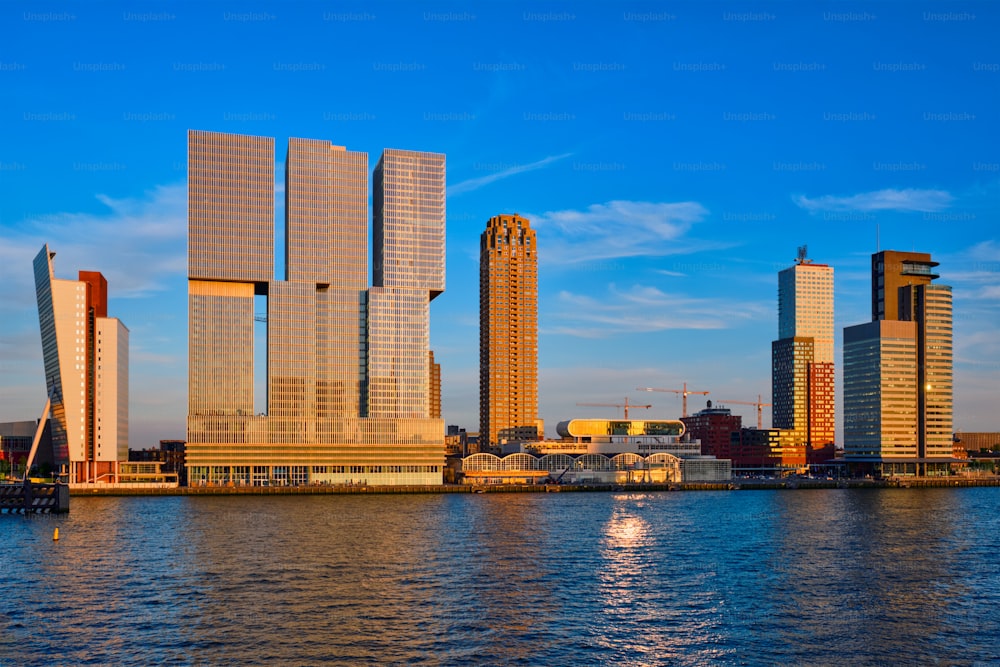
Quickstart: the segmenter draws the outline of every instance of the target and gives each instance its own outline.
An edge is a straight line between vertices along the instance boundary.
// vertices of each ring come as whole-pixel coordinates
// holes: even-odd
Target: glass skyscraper
[[[374,263],[372,288],[369,293],[368,350],[369,360],[367,417],[421,419],[430,415],[429,303],[445,290],[444,258],[445,246],[445,155],[388,149],[383,154],[374,171],[373,216]]]
[[[285,173],[285,280],[273,279],[273,139],[193,131],[189,132],[189,264],[190,336],[188,466],[190,483],[250,485],[320,483],[441,484],[444,453],[444,422],[429,415],[429,300],[444,290],[444,155],[387,150],[376,171],[375,226],[376,287],[368,288],[368,155],[318,140],[290,138]],[[267,411],[254,415],[254,298],[261,296],[267,300]],[[386,283],[378,264],[385,257],[422,260],[421,271],[439,280],[413,280],[412,262],[401,264]],[[379,202],[400,202],[387,217]],[[381,176],[382,164],[390,165],[391,179]],[[388,218],[389,234],[380,221]]]

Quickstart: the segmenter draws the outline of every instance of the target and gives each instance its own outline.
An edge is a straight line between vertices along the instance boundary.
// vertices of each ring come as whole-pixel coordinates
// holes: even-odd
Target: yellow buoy
[[[59,531],[58,527],[54,529],[53,540],[58,542],[59,538]]]

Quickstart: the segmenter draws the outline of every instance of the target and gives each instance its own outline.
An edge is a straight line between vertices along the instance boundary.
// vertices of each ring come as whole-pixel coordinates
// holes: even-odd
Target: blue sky
[[[153,446],[159,438],[184,437],[186,405],[186,131],[190,128],[276,137],[279,183],[289,136],[319,138],[369,153],[370,165],[386,147],[446,152],[448,169],[447,291],[432,304],[432,345],[442,366],[444,418],[474,431],[478,426],[478,238],[490,216],[505,212],[526,214],[538,230],[540,411],[551,435],[558,421],[576,416],[615,416],[615,408],[578,408],[575,402],[651,402],[650,417],[679,417],[679,397],[635,392],[639,386],[708,390],[712,399],[752,400],[770,396],[770,344],[777,334],[777,272],[793,263],[798,245],[808,244],[811,259],[834,266],[839,401],[842,327],[870,320],[868,257],[878,248],[931,252],[955,297],[955,428],[1000,431],[996,410],[1000,392],[1000,132],[1000,8],[994,3],[627,3],[141,3],[6,3],[0,6],[0,329],[0,421],[35,418],[45,399],[31,259],[45,241],[56,251],[56,277],[73,278],[79,269],[100,270],[109,280],[110,308],[131,330],[132,447]],[[752,424],[754,407],[731,405]]]

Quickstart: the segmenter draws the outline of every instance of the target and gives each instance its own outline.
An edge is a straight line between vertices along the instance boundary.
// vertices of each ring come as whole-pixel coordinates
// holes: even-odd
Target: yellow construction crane
[[[624,408],[624,417],[627,421],[629,408],[649,409],[653,406],[649,404],[644,405],[631,404],[626,396],[624,404],[598,403],[575,403],[579,406],[600,407],[609,407]]]
[[[757,417],[758,424],[757,426],[758,430],[762,428],[762,407],[767,406],[771,406],[772,404],[761,402],[761,396],[759,393],[757,402],[751,402],[731,400],[725,400],[719,399],[716,404],[722,404],[727,403],[757,406]]]
[[[682,395],[682,417],[687,417],[687,395],[708,395],[709,391],[688,391],[686,381],[683,385],[683,389],[670,389],[645,387],[639,387],[636,389],[640,391],[659,392],[668,392]]]

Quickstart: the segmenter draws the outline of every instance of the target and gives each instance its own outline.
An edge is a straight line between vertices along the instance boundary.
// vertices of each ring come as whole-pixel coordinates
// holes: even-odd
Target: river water
[[[519,665],[1000,664],[1000,488],[713,492],[73,498],[70,515],[41,517],[0,516],[0,664],[314,664]]]

